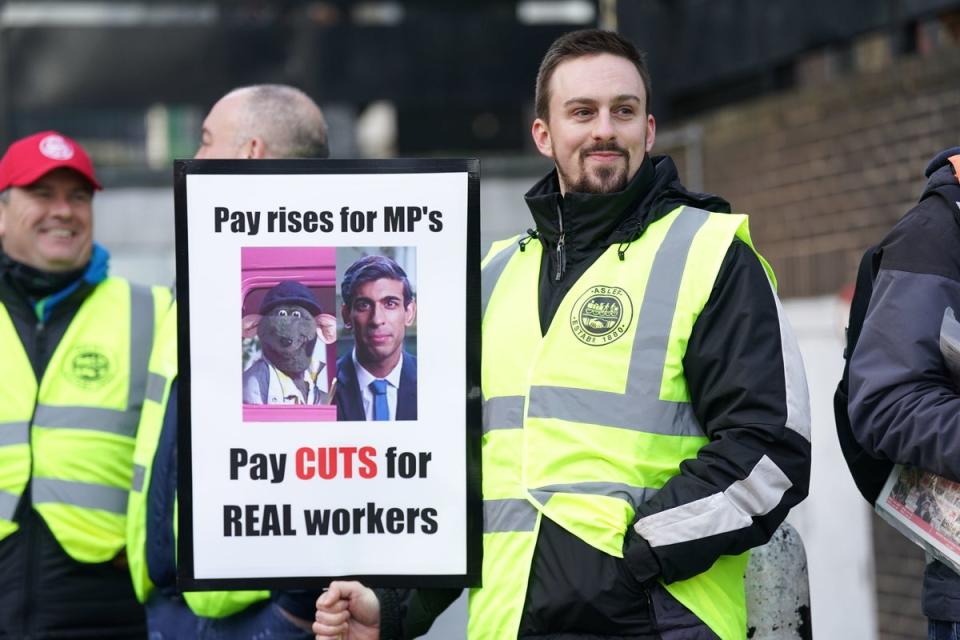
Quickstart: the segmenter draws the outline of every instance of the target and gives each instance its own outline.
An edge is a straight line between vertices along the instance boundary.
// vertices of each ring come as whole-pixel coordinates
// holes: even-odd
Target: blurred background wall
[[[916,201],[924,183],[923,170],[929,157],[960,140],[960,2],[944,0],[672,0],[497,0],[349,2],[345,0],[98,1],[0,1],[0,145],[37,130],[56,128],[78,139],[92,151],[106,190],[95,199],[97,238],[112,250],[114,271],[144,283],[172,283],[174,258],[171,160],[194,154],[204,114],[218,97],[237,85],[281,81],[301,87],[322,106],[329,121],[333,157],[456,156],[481,157],[483,243],[525,230],[530,221],[519,196],[552,165],[535,153],[530,137],[535,70],[550,41],[567,30],[598,25],[618,30],[648,52],[653,78],[652,109],[658,120],[657,153],[672,154],[688,187],[724,194],[736,210],[750,213],[755,243],[775,267],[786,308],[801,341],[811,389],[814,423],[814,471],[810,498],[790,516],[806,541],[810,569],[813,631],[816,638],[926,638],[919,602],[923,555],[872,514],[849,480],[834,434],[831,399],[840,371],[846,306],[859,257]],[[432,638],[463,638],[463,602],[432,631]]]

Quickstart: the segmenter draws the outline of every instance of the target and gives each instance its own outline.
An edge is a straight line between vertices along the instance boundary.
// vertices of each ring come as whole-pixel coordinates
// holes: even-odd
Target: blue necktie
[[[386,421],[390,419],[387,397],[387,390],[388,384],[386,380],[378,379],[371,382],[369,386],[373,394],[373,420],[378,421]]]

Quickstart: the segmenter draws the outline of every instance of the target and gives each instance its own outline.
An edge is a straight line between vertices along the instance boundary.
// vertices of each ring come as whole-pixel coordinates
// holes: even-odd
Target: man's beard
[[[580,175],[576,181],[571,181],[570,177],[557,164],[558,172],[568,190],[573,192],[591,194],[601,194],[621,191],[626,187],[628,182],[629,152],[614,143],[602,143],[583,150],[579,153]],[[605,166],[596,168],[593,173],[589,173],[586,168],[586,155],[596,152],[616,152],[623,155],[623,167]]]

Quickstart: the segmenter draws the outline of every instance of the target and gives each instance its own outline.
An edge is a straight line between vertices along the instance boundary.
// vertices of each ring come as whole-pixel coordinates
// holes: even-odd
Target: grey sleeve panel
[[[859,340],[850,362],[850,398],[848,407],[854,436],[867,451],[900,463],[914,465],[960,481],[960,398],[956,382],[951,379],[940,351],[940,332],[946,308],[960,312],[960,283],[945,276],[894,270],[880,270]]]

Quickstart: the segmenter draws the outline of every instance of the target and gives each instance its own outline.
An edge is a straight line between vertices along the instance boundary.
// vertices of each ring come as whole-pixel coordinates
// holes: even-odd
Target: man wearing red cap
[[[147,364],[158,319],[171,300],[163,288],[147,289],[107,275],[108,252],[93,242],[92,198],[99,185],[90,158],[79,144],[60,134],[49,130],[14,142],[0,161],[0,348],[4,354],[0,361],[0,495],[0,638],[143,638],[145,617],[135,598],[125,566],[125,516],[127,496],[133,475],[134,438],[147,385]]]
[[[0,187],[3,191],[4,214],[0,221],[4,252],[10,257],[47,272],[73,271],[83,266],[90,260],[92,248],[92,191],[102,188],[95,178],[90,159],[82,149],[55,132],[43,132],[20,140],[13,144],[0,162]]]

